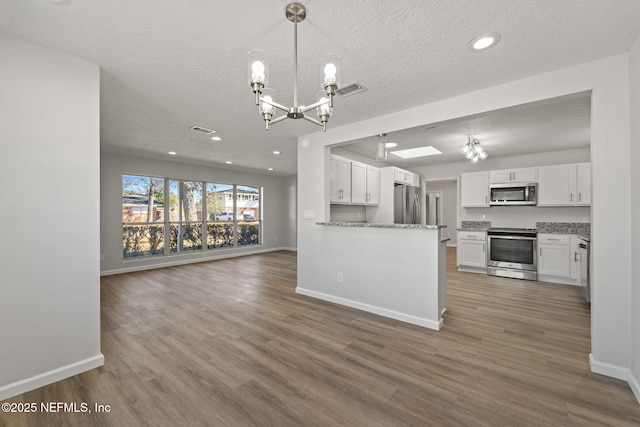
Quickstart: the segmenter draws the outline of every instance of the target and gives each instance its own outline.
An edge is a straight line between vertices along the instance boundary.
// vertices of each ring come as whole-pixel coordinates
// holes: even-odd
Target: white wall
[[[285,239],[283,239],[282,246],[293,250],[297,247],[297,237],[296,239],[297,231],[297,176],[293,176],[282,179],[285,187],[285,198],[284,202],[287,209],[287,216],[285,220],[285,229],[284,231]]]
[[[95,65],[25,42],[0,33],[0,145],[4,148],[0,160],[0,199],[3,203],[0,225],[2,264],[0,307],[0,400],[25,392],[104,364],[100,348],[99,229],[99,68]]]
[[[296,184],[295,177],[279,177],[192,165],[175,161],[167,161],[102,152],[101,157],[101,252],[105,258],[101,265],[102,275],[153,268],[163,265],[174,265],[178,264],[270,250],[295,248],[295,206]],[[208,181],[264,187],[262,205],[264,218],[263,227],[263,244],[259,246],[249,246],[167,256],[140,257],[139,259],[124,260],[122,249],[122,218],[121,214],[122,196],[122,174],[128,174]]]
[[[629,303],[631,295],[631,247],[629,231],[631,222],[629,197],[619,197],[630,193],[629,141],[628,54],[623,54],[585,64],[539,75],[372,119],[299,138],[298,163],[299,202],[298,215],[303,219],[304,211],[316,213],[316,218],[300,220],[298,226],[298,282],[304,286],[322,286],[316,281],[321,275],[320,268],[334,268],[316,249],[320,246],[325,234],[324,230],[315,225],[315,221],[328,218],[328,177],[328,154],[327,147],[364,137],[423,125],[571,94],[592,91],[591,151],[593,204],[591,209],[593,266],[592,339],[591,367],[593,371],[620,378],[628,378],[630,361],[631,308]],[[401,273],[397,280],[404,280]]]
[[[638,187],[640,180],[640,48],[640,35],[631,48],[629,56],[630,60],[629,74],[630,81],[631,139],[631,150],[629,158],[631,163],[631,225],[631,249],[632,269],[631,273],[632,285],[631,312],[632,316],[631,323],[631,372],[630,383],[636,397],[640,402],[640,261],[640,191]]]

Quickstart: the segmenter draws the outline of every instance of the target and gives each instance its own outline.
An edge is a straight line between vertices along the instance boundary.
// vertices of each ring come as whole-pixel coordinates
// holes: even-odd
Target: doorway
[[[426,221],[426,225],[442,225],[442,192],[438,191],[427,191],[426,194],[425,209]]]

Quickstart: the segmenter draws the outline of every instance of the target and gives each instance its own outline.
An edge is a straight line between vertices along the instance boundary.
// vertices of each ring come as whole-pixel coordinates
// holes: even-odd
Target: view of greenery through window
[[[148,255],[161,255],[239,246],[261,244],[261,212],[260,208],[261,188],[238,185],[127,175],[123,175],[122,189],[123,255],[124,259]]]

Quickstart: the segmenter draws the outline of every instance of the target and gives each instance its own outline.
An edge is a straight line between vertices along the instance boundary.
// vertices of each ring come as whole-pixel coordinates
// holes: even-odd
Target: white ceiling
[[[172,149],[180,160],[224,167],[227,160],[234,161],[233,168],[266,171],[267,166],[275,168],[274,174],[288,175],[296,173],[296,137],[320,130],[308,121],[286,120],[265,131],[246,78],[247,52],[255,47],[268,52],[270,59],[270,86],[277,91],[280,103],[292,104],[293,25],[284,18],[285,0],[256,0],[243,3],[218,0],[108,0],[72,0],[70,5],[60,7],[45,0],[0,0],[0,30],[96,63],[102,68],[101,105],[101,149],[164,159]],[[634,0],[322,0],[307,0],[308,18],[299,25],[299,96],[301,104],[313,102],[320,87],[321,53],[333,50],[342,56],[342,86],[358,81],[369,90],[354,96],[337,99],[329,128],[339,126],[537,74],[625,52],[640,31],[640,1]],[[513,144],[523,145],[546,127],[545,123],[533,123],[520,111],[472,118],[458,125],[444,124],[423,133],[460,144],[469,130],[485,144],[491,157],[520,152]],[[502,42],[483,53],[469,51],[467,42],[485,32],[498,32]],[[224,140],[217,143],[188,129],[194,124],[214,129]],[[541,110],[536,115],[562,125],[560,117]],[[573,133],[564,126],[574,145],[583,135],[583,127]],[[570,108],[560,107],[575,122],[585,124]],[[588,108],[583,99],[573,100],[578,110]],[[534,124],[534,132],[524,127]]]
[[[461,151],[470,135],[477,139],[490,157],[503,157],[585,148],[590,146],[590,91],[572,95],[466,117],[439,123],[432,123],[410,129],[387,133],[384,141],[398,143],[397,147],[388,149],[388,157],[386,162],[375,162],[377,143],[382,140],[375,135],[354,141],[339,148],[359,154],[355,158],[379,166],[393,165],[405,168],[466,161]],[[395,150],[413,148],[432,145],[443,154],[406,160],[391,154]]]

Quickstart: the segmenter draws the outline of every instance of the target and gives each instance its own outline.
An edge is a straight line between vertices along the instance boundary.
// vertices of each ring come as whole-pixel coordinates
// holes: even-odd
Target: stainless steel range
[[[537,229],[506,228],[491,228],[487,231],[488,247],[487,262],[489,275],[531,280],[537,280]]]

